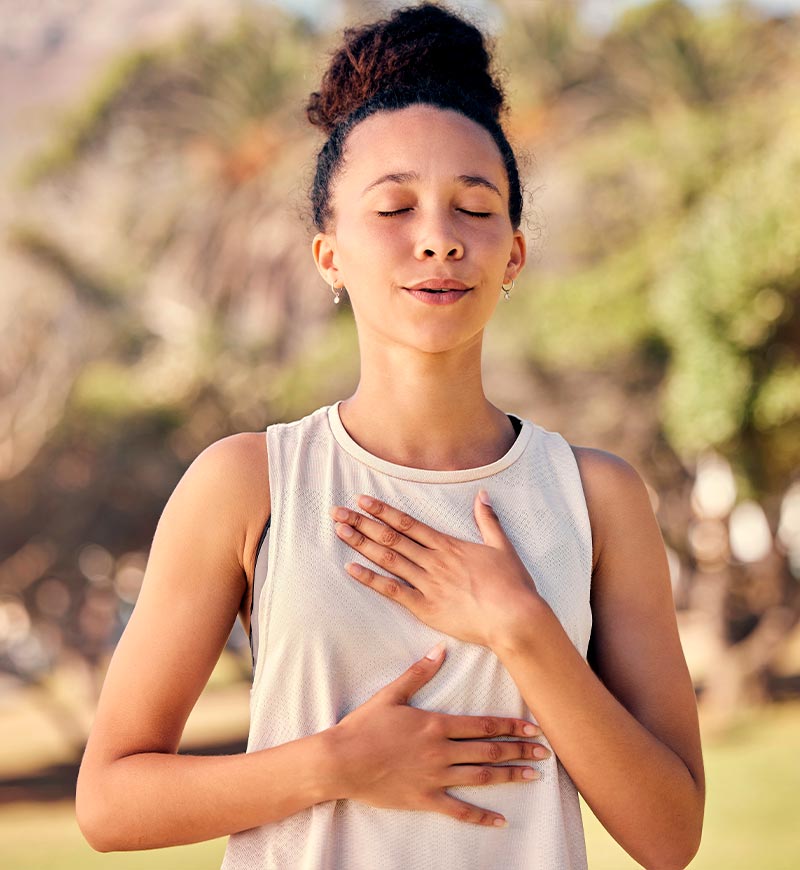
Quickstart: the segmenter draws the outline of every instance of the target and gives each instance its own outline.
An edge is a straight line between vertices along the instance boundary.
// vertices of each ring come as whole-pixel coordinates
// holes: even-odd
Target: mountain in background
[[[114,56],[139,45],[152,44],[183,30],[191,20],[221,27],[235,17],[241,6],[236,0],[171,0],[167,3],[149,0],[0,0],[0,15],[4,23],[0,31],[0,184],[7,180],[16,160],[43,142],[56,115],[75,102]]]

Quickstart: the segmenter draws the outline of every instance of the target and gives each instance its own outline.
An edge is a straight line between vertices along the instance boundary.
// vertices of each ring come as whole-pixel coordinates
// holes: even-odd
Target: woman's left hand
[[[336,523],[336,534],[346,543],[376,565],[405,580],[410,587],[357,563],[349,563],[344,567],[356,580],[404,606],[422,621],[432,627],[457,638],[489,647],[530,620],[530,607],[539,597],[533,580],[503,530],[493,509],[476,497],[472,508],[484,543],[473,543],[440,532],[386,503],[361,495],[357,503],[375,519],[340,506],[331,507],[330,514]]]

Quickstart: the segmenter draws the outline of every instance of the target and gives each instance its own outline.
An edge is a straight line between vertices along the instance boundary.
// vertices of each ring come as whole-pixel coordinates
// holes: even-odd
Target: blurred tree
[[[794,191],[800,183],[800,117],[794,99],[785,101],[783,130],[761,153],[735,164],[682,227],[672,257],[653,287],[653,310],[672,355],[663,394],[663,423],[670,442],[686,460],[712,448],[728,458],[736,476],[740,498],[761,504],[773,536],[779,527],[787,484],[800,470],[800,205]],[[709,680],[707,702],[733,709],[754,694],[764,693],[767,668],[787,633],[800,620],[800,576],[792,577],[786,555],[770,550],[755,568],[734,558],[730,566],[712,565],[719,578],[714,626],[721,657]]]

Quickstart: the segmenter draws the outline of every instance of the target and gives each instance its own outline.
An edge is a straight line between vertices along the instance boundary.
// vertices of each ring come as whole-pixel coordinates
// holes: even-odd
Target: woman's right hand
[[[465,822],[481,825],[503,827],[506,823],[502,815],[459,800],[444,790],[452,786],[532,781],[539,778],[540,773],[528,765],[502,765],[498,762],[520,760],[541,760],[550,756],[551,751],[536,742],[487,740],[499,736],[533,737],[541,735],[539,727],[525,720],[490,716],[459,716],[427,711],[408,705],[410,697],[437,673],[444,659],[444,644],[439,644],[404,673],[346,716],[328,732],[334,741],[341,796],[382,808],[425,810],[439,812]]]

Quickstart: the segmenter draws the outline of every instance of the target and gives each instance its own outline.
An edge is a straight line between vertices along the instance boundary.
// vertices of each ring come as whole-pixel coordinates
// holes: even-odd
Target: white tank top
[[[397,465],[367,452],[350,437],[340,420],[337,401],[296,421],[267,427],[271,515],[266,557],[257,561],[254,589],[264,582],[254,614],[258,644],[251,695],[248,753],[326,730],[398,676],[443,638],[448,652],[440,671],[410,699],[415,707],[444,713],[518,717],[536,721],[507,671],[488,648],[458,640],[426,625],[400,605],[357,583],[342,567],[348,561],[366,561],[336,536],[328,508],[336,503],[358,510],[357,495],[368,493],[444,532],[474,542],[482,541],[471,506],[478,487],[486,488],[506,534],[581,655],[585,658],[591,629],[590,590],[592,555],[591,529],[578,466],[565,438],[525,419],[509,452],[489,465],[463,470],[427,470]],[[533,782],[454,787],[447,790],[456,797],[505,815],[509,827],[497,829],[471,825],[434,812],[384,809],[349,800],[323,802],[279,821],[230,836],[222,870],[519,870],[576,870],[587,866],[577,789],[554,755],[536,765],[543,777]]]

